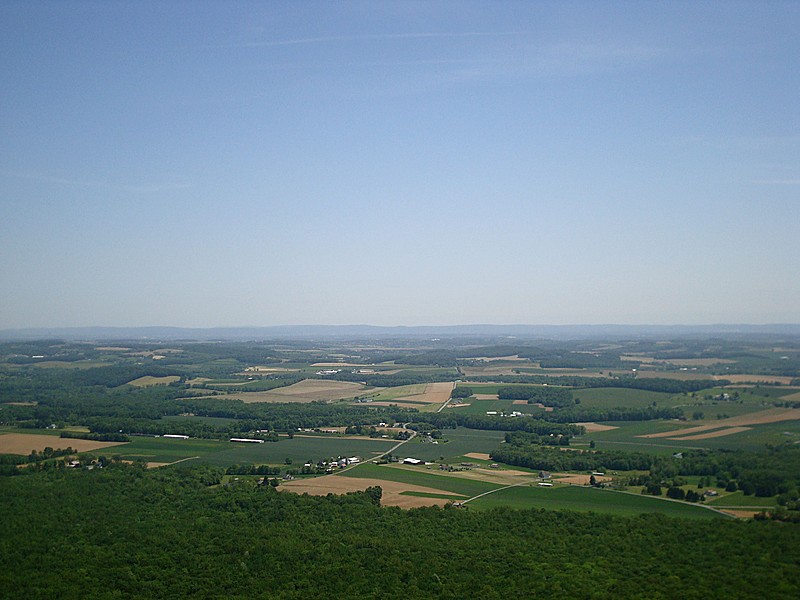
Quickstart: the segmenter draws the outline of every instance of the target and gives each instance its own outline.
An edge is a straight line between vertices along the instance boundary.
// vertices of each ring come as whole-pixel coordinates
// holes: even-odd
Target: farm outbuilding
[[[424,461],[410,457],[403,460],[403,464],[414,465],[424,465],[426,461]]]

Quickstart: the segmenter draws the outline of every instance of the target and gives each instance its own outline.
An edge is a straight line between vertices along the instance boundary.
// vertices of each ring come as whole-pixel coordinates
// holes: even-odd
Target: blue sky
[[[0,328],[99,325],[223,326],[301,324],[631,323],[675,324],[800,322],[800,2],[759,2],[257,2],[7,2],[0,7]]]

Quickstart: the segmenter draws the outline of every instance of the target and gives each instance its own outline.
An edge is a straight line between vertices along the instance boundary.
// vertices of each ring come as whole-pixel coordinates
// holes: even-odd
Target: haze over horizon
[[[96,326],[252,327],[296,324],[451,325],[475,323],[696,325],[716,323],[800,323],[800,118],[800,4],[794,2],[554,3],[409,2],[289,3],[192,3],[7,2],[0,4],[0,82],[0,329]]]

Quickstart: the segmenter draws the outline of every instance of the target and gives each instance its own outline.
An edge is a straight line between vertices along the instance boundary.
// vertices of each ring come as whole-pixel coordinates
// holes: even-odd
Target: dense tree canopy
[[[399,598],[489,598],[549,596],[604,598],[793,598],[800,592],[800,539],[793,527],[770,522],[682,521],[653,515],[631,518],[553,511],[497,509],[487,512],[432,508],[406,511],[379,507],[380,488],[340,497],[303,497],[244,482],[219,486],[220,471],[200,468],[147,471],[134,466],[114,465],[102,470],[51,471],[0,479],[0,562],[0,587],[9,598],[140,598],[193,597],[258,598],[364,597]]]

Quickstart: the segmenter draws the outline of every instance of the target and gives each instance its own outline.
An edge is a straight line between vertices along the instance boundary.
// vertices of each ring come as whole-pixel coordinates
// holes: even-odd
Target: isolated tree
[[[380,506],[382,495],[382,488],[379,486],[371,486],[366,488],[365,493],[369,498],[371,502],[377,506]]]

